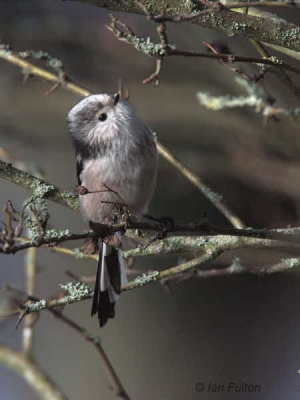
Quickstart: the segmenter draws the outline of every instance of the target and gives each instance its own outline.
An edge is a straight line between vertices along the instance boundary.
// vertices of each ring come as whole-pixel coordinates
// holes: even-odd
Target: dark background
[[[299,183],[289,176],[290,167],[298,168],[300,148],[299,122],[284,119],[264,125],[262,117],[251,110],[240,109],[223,112],[208,111],[197,104],[196,94],[199,89],[214,94],[241,93],[232,73],[218,63],[203,59],[170,58],[165,61],[159,87],[141,85],[141,81],[154,70],[154,60],[117,41],[105,27],[109,20],[107,11],[73,2],[26,0],[0,1],[0,34],[3,42],[8,43],[16,50],[41,49],[62,60],[69,75],[78,83],[96,92],[116,92],[120,76],[129,89],[130,99],[140,115],[157,133],[159,140],[170,147],[190,168],[204,178],[214,190],[224,195],[227,203],[247,225],[258,227],[281,227],[299,224]],[[99,332],[97,320],[89,317],[90,301],[66,307],[66,313],[95,334],[99,333],[104,347],[132,399],[218,399],[295,400],[299,398],[300,376],[296,373],[300,367],[299,272],[292,271],[261,278],[246,276],[187,281],[177,286],[173,294],[168,294],[161,285],[156,284],[125,293],[117,305],[117,317]],[[61,89],[49,96],[43,94],[51,85],[36,78],[23,85],[20,70],[0,59],[0,123],[1,145],[18,159],[41,167],[49,181],[70,190],[76,185],[73,148],[66,130],[65,117],[69,109],[80,98]],[[35,329],[35,357],[72,400],[87,399],[112,399],[105,373],[94,350],[75,333],[46,313],[42,313]],[[180,222],[197,221],[206,213],[213,222],[226,223],[222,218],[193,186],[161,159],[158,186],[150,210],[153,215],[170,215]],[[91,261],[79,260],[40,249],[38,253],[39,270],[37,296],[47,297],[57,293],[60,284],[69,281],[64,271],[71,270],[80,275],[94,275],[96,265]],[[189,25],[169,25],[170,43],[176,42],[180,48],[202,48],[202,41],[223,40],[235,54],[256,55],[246,39],[228,39],[217,33]],[[252,251],[230,253],[214,262],[214,266],[227,266],[238,256],[245,265],[270,265],[289,255],[275,251]],[[36,399],[29,388],[12,372],[0,367],[0,399]],[[12,256],[1,256],[0,282],[24,288],[23,253]],[[196,382],[223,384],[230,382],[261,384],[261,393],[199,393],[194,390]],[[79,214],[50,203],[51,226],[79,231],[85,228]],[[298,103],[275,77],[267,77],[265,83],[280,106],[291,107]],[[15,330],[15,318],[0,323],[0,342],[20,350],[21,329]],[[258,149],[268,155],[268,159],[284,165],[282,175],[274,174],[274,180],[265,177],[265,170],[254,169]],[[2,206],[8,198],[19,208],[28,195],[25,191],[1,180],[0,202]],[[141,17],[122,15],[123,19],[140,35],[149,35],[156,40],[155,25]],[[136,266],[142,269],[162,269],[180,262],[178,258],[163,256],[138,260]],[[240,151],[239,164],[233,156]],[[295,19],[297,10],[287,15]],[[248,67],[247,72],[254,72],[254,67]]]

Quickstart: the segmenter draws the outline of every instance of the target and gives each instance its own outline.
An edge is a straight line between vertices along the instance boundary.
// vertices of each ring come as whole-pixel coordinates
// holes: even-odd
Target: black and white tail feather
[[[103,243],[102,252],[100,250],[98,266],[97,272],[94,292],[91,313],[91,315],[97,314],[98,316],[100,328],[105,325],[109,318],[113,318],[115,314],[114,306],[119,297],[121,291],[121,287],[127,284],[127,278],[121,250]]]

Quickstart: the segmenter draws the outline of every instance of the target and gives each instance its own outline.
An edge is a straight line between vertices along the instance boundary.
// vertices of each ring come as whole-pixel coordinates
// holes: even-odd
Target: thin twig
[[[200,177],[195,174],[188,168],[168,149],[163,145],[161,143],[157,143],[157,146],[160,152],[169,163],[175,168],[180,171],[182,175],[201,191],[204,196],[220,211],[233,226],[237,228],[242,228],[246,226],[244,224],[239,217],[235,215],[229,207],[225,205],[221,198],[221,196],[212,191]]]
[[[26,287],[26,291],[30,296],[34,295],[36,276],[36,264],[37,248],[30,248],[26,251],[25,262],[25,271]],[[23,343],[23,351],[26,357],[32,358],[33,341],[33,337],[34,333],[33,328],[36,321],[36,316],[33,314],[25,317],[22,335]]]
[[[157,86],[159,83],[159,78],[163,61],[163,59],[162,57],[158,57],[156,61],[156,68],[154,72],[149,76],[142,81],[143,84],[147,84],[153,82]]]
[[[289,76],[286,71],[285,71],[281,68],[276,68],[270,67],[269,71],[274,73],[277,74],[278,78],[283,82],[294,95],[296,97],[300,100],[300,89],[292,80]],[[253,45],[260,56],[264,58],[270,58],[270,54],[269,53],[265,48],[262,43],[257,41],[258,40],[250,39],[249,38],[249,42]]]
[[[177,284],[192,278],[201,279],[205,279],[209,278],[229,276],[236,275],[246,275],[263,276],[275,273],[286,271],[291,269],[300,267],[300,258],[286,258],[275,264],[271,265],[256,267],[249,267],[244,265],[238,260],[234,260],[231,266],[223,268],[216,268],[200,270],[193,270],[187,273],[180,275],[175,275],[162,281],[162,283],[172,287],[174,283]]]
[[[116,397],[125,400],[131,400],[127,393],[111,363],[108,357],[101,344],[100,338],[91,334],[92,333],[87,332],[85,328],[81,326],[60,312],[54,309],[47,310],[54,316],[61,321],[67,325],[78,333],[87,341],[93,345],[102,361],[103,365],[108,376],[111,382],[111,386],[110,387],[113,391]]]
[[[250,2],[241,2],[233,3],[235,2],[229,3],[225,3],[224,6],[229,9],[234,9],[238,8],[251,7],[290,7],[299,8],[299,2],[298,5],[296,1],[252,1]]]
[[[0,48],[0,58],[1,58],[19,67],[28,74],[39,77],[48,81],[55,82],[62,85],[62,87],[68,90],[73,92],[78,95],[83,96],[87,96],[91,94],[89,91],[71,82],[66,81],[62,84],[61,77],[42,68],[38,67],[32,63],[28,62],[29,61],[23,59],[12,51],[5,48]]]

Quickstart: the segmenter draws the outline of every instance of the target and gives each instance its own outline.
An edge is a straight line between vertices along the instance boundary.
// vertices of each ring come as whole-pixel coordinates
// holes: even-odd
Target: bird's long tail
[[[92,316],[97,313],[99,321],[100,327],[104,326],[108,319],[114,317],[115,313],[114,308],[116,300],[119,298],[121,286],[128,284],[123,260],[121,250],[103,243],[102,252],[100,252],[93,299],[91,313]]]

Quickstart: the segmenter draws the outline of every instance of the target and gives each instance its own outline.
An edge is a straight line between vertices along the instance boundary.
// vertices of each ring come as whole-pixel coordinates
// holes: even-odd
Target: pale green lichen
[[[155,282],[158,279],[159,275],[159,271],[149,271],[151,272],[145,273],[135,278],[134,282],[134,286],[142,286],[151,282]]]
[[[61,239],[70,237],[72,234],[72,233],[69,229],[58,231],[54,229],[49,229],[51,230],[47,230],[44,235],[44,239],[53,239],[53,240],[57,239]]]
[[[26,50],[18,53],[19,56],[23,58],[27,58],[32,57],[38,60],[41,60],[46,61],[46,64],[55,70],[59,72],[63,72],[64,70],[63,64],[62,64],[61,60],[58,59],[48,54],[47,52],[40,50],[34,51],[36,50]]]
[[[217,193],[213,191],[208,187],[203,185],[202,187],[202,191],[206,196],[208,198],[213,202],[221,202],[223,200],[223,196],[222,195]]]
[[[126,40],[127,41],[134,46],[136,50],[140,51],[149,56],[155,56],[153,57],[163,56],[165,53],[165,49],[163,45],[162,44],[154,43],[151,41],[149,37],[145,38],[140,38],[129,34],[124,36]],[[169,49],[170,48],[174,50],[175,49],[175,45],[169,45]]]
[[[263,59],[268,60],[277,65],[279,65],[283,64],[283,61],[280,59],[274,56],[269,56],[271,57],[263,57]]]
[[[87,340],[92,342],[97,345],[100,345],[101,344],[101,340],[99,336],[96,336],[89,332],[85,330],[83,333],[85,337]]]
[[[286,267],[290,268],[294,268],[300,265],[300,258],[290,258],[286,259],[282,259],[282,261]]]
[[[244,33],[247,29],[247,24],[243,22],[238,22],[232,21],[232,22],[229,27],[230,30],[232,34],[232,36],[239,33]]]
[[[210,94],[203,92],[198,92],[196,95],[200,104],[211,110],[216,111],[222,110],[228,108],[246,107],[250,107],[254,108],[256,112],[266,113],[270,113],[272,111],[264,101],[264,95],[263,91],[260,86],[254,84],[245,79],[242,79],[236,76],[235,81],[247,92],[248,96],[233,96],[229,95],[219,96],[211,96]]]
[[[278,30],[274,32],[274,38],[281,43],[281,44],[286,46],[292,48],[296,46],[299,47],[300,45],[300,27],[296,27],[291,29],[285,30],[278,28]]]
[[[87,285],[84,283],[76,282],[78,283],[69,282],[65,284],[60,284],[60,287],[68,293],[64,298],[64,302],[68,303],[69,302],[74,302],[88,297],[92,292],[91,288]]]
[[[26,313],[36,312],[41,310],[45,308],[47,303],[45,299],[41,299],[41,300],[32,303],[28,303],[24,304],[24,309]]]
[[[221,96],[212,96],[207,93],[202,92],[198,92],[197,97],[200,104],[211,110],[216,111],[222,110],[227,108],[246,107],[244,106],[255,107],[258,105],[258,100],[255,95],[247,96],[233,96],[229,95]]]
[[[42,231],[45,229],[47,222],[49,218],[48,207],[48,203],[46,199],[41,198],[37,198],[33,199],[32,196],[25,204],[23,210],[23,222],[24,226],[28,229],[28,236],[34,239],[40,236]]]
[[[33,194],[33,198],[42,198],[44,197],[51,192],[52,192],[56,189],[55,188],[53,185],[46,183],[40,181],[40,182],[33,181],[31,187],[32,192]]]
[[[60,196],[65,199],[71,199],[78,200],[78,196],[74,193],[73,192],[65,191],[62,190],[60,193]]]
[[[231,273],[237,272],[241,272],[244,268],[244,267],[241,262],[241,259],[239,257],[235,257],[232,262],[232,263],[229,268],[228,268]]]
[[[84,258],[85,256],[84,252],[79,248],[74,248],[73,250],[73,254],[75,258],[80,259],[80,258]]]
[[[200,237],[193,238],[193,244],[197,247],[201,248],[207,244],[209,240],[207,239],[209,238],[202,236],[198,236]]]

